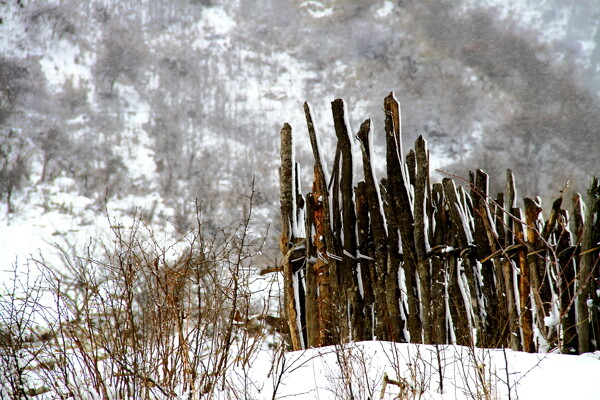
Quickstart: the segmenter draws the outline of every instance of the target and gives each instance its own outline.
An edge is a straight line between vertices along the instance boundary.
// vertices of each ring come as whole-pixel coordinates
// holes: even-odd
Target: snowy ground
[[[275,389],[276,398],[323,399],[355,398],[360,399],[392,399],[399,395],[403,399],[590,399],[600,399],[600,386],[595,381],[600,373],[600,353],[575,356],[552,354],[529,354],[498,349],[471,349],[459,346],[440,346],[405,344],[395,344],[387,342],[362,342],[340,347],[329,347],[285,354],[285,361],[261,357],[254,363],[255,369],[254,380],[264,385],[253,388],[252,398],[271,399]],[[273,365],[274,369],[270,376],[264,375]],[[385,375],[393,383],[383,384]]]

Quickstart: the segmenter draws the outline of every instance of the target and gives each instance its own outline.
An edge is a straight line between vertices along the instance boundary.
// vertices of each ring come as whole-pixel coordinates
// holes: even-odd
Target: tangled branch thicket
[[[161,246],[150,229],[136,219],[130,228],[117,224],[112,224],[113,240],[109,243],[98,242],[104,257],[97,257],[92,245],[82,257],[62,249],[63,266],[57,268],[40,259],[29,262],[38,269],[40,278],[32,282],[33,273],[20,274],[15,264],[13,282],[5,285],[0,302],[0,374],[7,378],[0,380],[0,398],[18,399],[47,392],[57,398],[141,398],[237,398],[249,377],[250,363],[259,351],[279,340],[275,333],[278,298],[276,291],[270,292],[275,280],[253,273],[252,258],[260,249],[265,239],[251,232],[252,195],[244,219],[234,230],[209,236],[204,232],[202,218],[198,212],[196,228],[171,246]]]

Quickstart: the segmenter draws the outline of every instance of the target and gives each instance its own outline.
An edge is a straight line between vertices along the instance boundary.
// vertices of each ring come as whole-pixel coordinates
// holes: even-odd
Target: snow
[[[586,301],[587,306],[591,308],[592,306],[593,308],[593,299],[589,298]]]
[[[317,1],[305,1],[300,4],[300,8],[306,10],[312,17],[317,18],[322,18],[331,16],[333,13],[333,7],[324,7],[323,2]]]
[[[84,82],[92,79],[91,69],[88,65],[93,65],[94,60],[90,58],[90,53],[82,54],[79,48],[66,39],[62,39],[59,41],[55,42],[51,52],[49,50],[39,62],[42,69],[49,83],[57,88],[59,88],[70,80],[75,88],[79,88]]]
[[[553,327],[558,325],[560,321],[560,317],[559,313],[557,309],[558,308],[553,305],[550,315],[544,317],[544,322],[545,326],[549,327]]]
[[[293,352],[285,354],[285,363],[280,363],[272,379],[281,379],[275,398],[310,399],[329,399],[348,398],[351,391],[356,399],[376,398],[393,399],[400,394],[400,388],[392,384],[383,385],[384,374],[391,379],[405,384],[405,398],[442,399],[461,399],[486,398],[513,399],[557,399],[572,398],[589,399],[600,398],[600,387],[592,384],[600,372],[599,352],[586,356],[576,356],[549,354],[528,354],[499,349],[473,349],[465,347],[448,345],[440,346],[406,344],[372,341]],[[271,399],[274,391],[267,376],[262,381],[258,372],[269,370],[271,360],[260,356],[255,362],[255,379],[267,383],[261,393],[256,393],[255,399]]]
[[[392,11],[394,7],[394,4],[390,1],[384,1],[382,6],[376,12],[376,16],[380,18],[383,18],[389,15]]]
[[[202,19],[189,29],[183,32],[182,39],[190,34],[197,38],[192,44],[192,49],[197,51],[202,49],[213,43],[216,43],[221,46],[226,47],[230,44],[229,38],[225,35],[235,27],[235,22],[221,7],[210,7],[203,11]],[[167,32],[164,38],[165,40],[174,39],[172,32]]]
[[[231,31],[236,25],[235,21],[227,14],[223,8],[217,7],[209,7],[204,9],[203,14],[203,18],[205,22],[206,26],[205,30],[218,35],[224,35]]]

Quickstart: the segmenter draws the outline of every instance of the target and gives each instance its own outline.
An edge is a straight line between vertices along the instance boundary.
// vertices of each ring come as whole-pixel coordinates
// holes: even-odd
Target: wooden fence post
[[[295,246],[299,238],[296,237],[297,231],[295,192],[295,166],[292,133],[292,129],[290,125],[285,123],[281,131],[281,157],[280,180],[280,195],[282,230],[280,240],[280,245],[283,255],[284,295],[285,311],[293,349],[298,350],[302,348],[302,343],[300,335],[299,317],[296,307],[296,297],[294,287],[294,266],[292,260],[296,250]]]
[[[429,187],[429,165],[427,145],[421,135],[417,140],[415,145],[416,163],[416,169],[414,190],[415,194],[414,203],[414,242],[417,261],[418,280],[420,288],[423,343],[434,343],[434,336],[432,315],[431,278],[431,266],[428,254],[430,249],[428,235],[428,228],[429,222],[426,212],[428,203],[431,199],[428,197]]]
[[[370,130],[370,120],[366,120],[362,123],[357,136],[361,147],[365,183],[365,189],[369,211],[374,252],[375,266],[373,283],[374,287],[375,336],[381,340],[387,340],[406,341],[402,333],[405,321],[401,319],[396,322],[392,320],[386,302],[386,289],[388,257],[388,249],[387,224],[385,218],[383,203],[378,183],[372,165],[372,146]],[[397,301],[391,314],[400,318],[400,309]],[[397,330],[392,328],[393,324],[398,326]]]
[[[488,175],[480,170],[470,174],[470,194],[447,178],[440,183],[430,184],[428,144],[421,136],[403,159],[399,104],[391,92],[384,100],[386,145],[386,178],[378,182],[373,169],[370,119],[363,122],[357,135],[360,145],[365,179],[354,186],[352,145],[345,104],[340,98],[331,102],[337,144],[331,177],[327,174],[309,104],[305,102],[304,110],[315,163],[312,192],[303,197],[301,193],[298,166],[294,159],[292,128],[285,123],[281,131],[281,157],[280,180],[281,226],[280,247],[283,255],[284,311],[292,349],[338,344],[348,340],[378,339],[383,340],[489,346],[507,346],[533,353],[542,342],[534,343],[534,325],[551,347],[560,345],[563,352],[584,352],[599,348],[592,339],[600,335],[600,181],[595,177],[589,190],[590,202],[585,219],[580,195],[574,198],[574,242],[568,227],[570,217],[562,207],[562,196],[554,202],[548,220],[542,221],[540,203],[525,198],[525,217],[517,205],[513,172],[507,170],[505,191],[498,194],[495,201],[488,196]]]
[[[347,119],[346,105],[342,99],[337,99],[332,102],[332,111],[335,131],[337,136],[340,155],[339,182],[339,187],[341,203],[341,231],[338,236],[342,239],[341,254],[342,261],[338,268],[338,280],[344,294],[341,299],[343,303],[339,304],[339,309],[349,321],[348,325],[343,318],[342,333],[349,339],[361,340],[360,328],[363,324],[363,306],[358,287],[357,267],[356,254],[357,256],[356,218],[353,191],[353,171],[352,148]],[[349,324],[351,331],[346,334],[345,332]]]
[[[394,260],[398,241],[394,237],[399,230],[402,246],[403,265],[405,277],[409,310],[408,327],[412,342],[422,343],[422,327],[417,288],[417,259],[415,249],[413,207],[409,187],[410,183],[406,173],[401,154],[402,146],[400,123],[400,106],[391,92],[385,99],[384,103],[385,117],[387,176],[387,192],[389,213],[386,217],[388,222],[388,250],[390,254],[388,261],[388,285],[394,286],[386,289],[388,296],[397,286],[397,276],[399,267]],[[395,304],[398,300],[388,297],[388,306],[391,320],[396,320],[401,317],[395,314],[398,308]],[[398,337],[399,333],[395,333],[394,337]]]
[[[600,179],[593,178],[588,191],[587,215],[584,222],[579,260],[580,269],[577,283],[580,288],[578,292],[577,309],[579,319],[578,323],[579,347],[579,353],[589,352],[600,346],[596,342],[596,347],[592,342],[593,337],[592,332],[596,334],[595,341],[600,334],[599,311],[600,303],[598,293],[600,278],[599,274],[600,262],[600,250],[597,243],[600,242]]]
[[[316,346],[324,346],[334,344],[333,329],[333,305],[332,291],[337,291],[337,285],[335,271],[337,267],[337,261],[329,257],[329,251],[334,252],[336,247],[332,232],[330,198],[329,192],[327,187],[328,177],[325,164],[322,158],[319,141],[314,124],[309,103],[305,102],[304,108],[311,145],[315,162],[314,171],[313,196],[313,215],[315,230],[314,242],[317,259],[313,267],[316,275],[316,282],[319,294],[317,307],[318,323],[318,335],[316,339]],[[306,235],[311,235],[309,230]]]

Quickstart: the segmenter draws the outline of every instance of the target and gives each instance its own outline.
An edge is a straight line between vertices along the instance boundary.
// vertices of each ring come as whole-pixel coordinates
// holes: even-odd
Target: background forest
[[[278,135],[282,123],[288,120],[299,134],[305,131],[301,104],[305,99],[313,104],[329,160],[333,158],[330,101],[340,96],[348,102],[353,130],[364,117],[381,122],[383,96],[393,90],[403,106],[403,134],[409,146],[419,134],[430,142],[433,166],[465,177],[469,168],[480,167],[491,175],[492,193],[504,183],[504,169],[513,168],[522,196],[543,195],[547,203],[570,180],[572,189],[586,191],[588,177],[599,172],[600,82],[600,4],[594,0],[580,0],[567,5],[558,0],[535,0],[513,3],[489,1],[223,1],[201,0],[149,1],[4,1],[0,5],[0,193],[6,220],[36,205],[42,214],[52,209],[73,217],[76,225],[91,224],[77,209],[99,212],[118,201],[117,214],[139,214],[149,223],[168,220],[176,229],[187,230],[194,219],[196,198],[216,230],[237,220],[241,193],[246,193],[256,175],[255,205],[261,230],[277,218]],[[375,125],[376,152],[382,152],[383,127]],[[297,144],[300,163],[308,153],[308,140]],[[56,193],[76,194],[80,202],[61,201]]]

